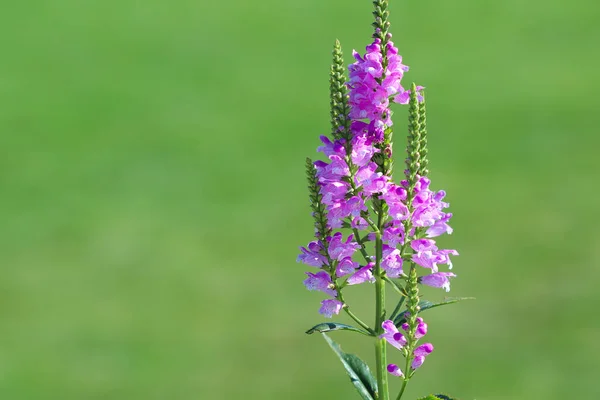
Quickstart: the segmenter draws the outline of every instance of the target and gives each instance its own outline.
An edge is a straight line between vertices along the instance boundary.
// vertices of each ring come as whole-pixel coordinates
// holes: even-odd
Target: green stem
[[[375,336],[375,332],[366,324],[362,321],[353,313],[346,307],[344,307],[345,312],[360,325],[363,329],[367,330],[371,336]]]
[[[400,400],[401,399],[407,385],[408,381],[409,380],[405,378],[403,381],[401,389],[396,399],[396,400]],[[407,370],[408,366],[408,361],[405,368],[405,372]]]
[[[360,251],[364,258],[367,263],[371,262],[371,258],[368,254],[364,245],[363,238],[360,237],[360,234],[357,228],[353,228],[353,232],[356,240],[360,245],[361,246]]]
[[[395,290],[404,298],[405,294],[402,288],[397,285],[393,280],[386,276],[383,277],[383,278],[386,282],[390,283]]]
[[[376,234],[376,262],[374,274],[376,280],[375,284],[376,288],[376,330],[377,334],[383,333],[382,323],[385,318],[385,281],[382,275],[381,261],[382,261],[383,244],[381,232],[381,226],[383,225],[383,213],[380,211],[378,219],[378,227],[380,229]],[[379,399],[384,400],[389,400],[389,395],[387,369],[387,357],[385,340],[377,337],[376,342],[377,379],[378,383]]]
[[[404,372],[403,384],[396,400],[400,400],[409,381],[412,375],[409,370],[413,356],[413,352],[417,341],[415,338],[415,334],[417,321],[418,305],[419,297],[418,299],[417,276],[416,267],[414,263],[411,264],[405,290],[408,296],[407,307],[410,314],[407,320],[409,327],[406,337],[407,343],[405,347],[406,351],[405,356],[406,360]]]

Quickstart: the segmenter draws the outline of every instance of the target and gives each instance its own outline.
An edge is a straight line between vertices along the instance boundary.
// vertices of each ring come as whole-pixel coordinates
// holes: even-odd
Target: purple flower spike
[[[328,318],[332,318],[334,314],[338,315],[341,309],[342,309],[343,303],[338,300],[334,299],[326,299],[321,302],[321,307],[318,312]]]
[[[394,376],[403,377],[404,375],[401,370],[397,365],[393,364],[389,364],[387,367],[388,372]]]
[[[454,273],[445,272],[439,272],[428,275],[420,277],[420,282],[425,285],[437,288],[442,288],[446,290],[446,292],[450,292],[450,282],[449,278],[457,277]]]
[[[394,324],[392,320],[387,320],[382,323],[382,328],[384,329],[384,333],[378,337],[384,339],[390,344],[400,350],[405,346],[407,342],[405,337],[400,333]]]
[[[331,278],[327,272],[323,271],[320,271],[315,274],[306,271],[308,278],[303,282],[307,289],[311,291],[316,290],[321,291],[333,297],[337,296],[337,291],[331,288],[332,284]]]

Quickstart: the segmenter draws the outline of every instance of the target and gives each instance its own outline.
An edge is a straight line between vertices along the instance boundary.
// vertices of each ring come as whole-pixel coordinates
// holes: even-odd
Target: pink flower
[[[407,342],[405,337],[398,330],[394,324],[392,320],[387,320],[382,323],[382,328],[384,329],[384,333],[378,337],[384,339],[390,344],[400,350],[405,346]]]
[[[454,273],[444,272],[438,272],[432,274],[423,276],[419,278],[420,283],[429,286],[437,288],[442,288],[446,290],[446,292],[450,292],[450,283],[449,278],[457,277]]]
[[[338,315],[344,304],[338,300],[334,299],[326,299],[321,302],[321,307],[318,312],[328,318],[332,318],[333,314]]]

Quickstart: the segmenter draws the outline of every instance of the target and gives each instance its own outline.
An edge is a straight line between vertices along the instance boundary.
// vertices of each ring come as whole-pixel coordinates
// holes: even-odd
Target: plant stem
[[[361,238],[359,232],[357,228],[353,228],[353,232],[356,240],[360,245],[361,246],[360,251],[364,258],[367,263],[371,262],[371,259],[366,250],[363,240],[365,238]]]
[[[407,383],[408,383],[408,379],[405,379],[402,384],[402,386],[397,398],[396,399],[396,400],[400,400],[401,399],[406,387]],[[405,369],[406,371],[406,368]]]
[[[350,311],[348,307],[344,307],[345,312],[359,325],[366,330],[372,335],[376,334],[375,333],[368,325],[361,320],[351,311]]]
[[[383,332],[382,323],[385,318],[385,281],[382,275],[381,261],[382,261],[383,244],[381,232],[381,228],[383,224],[383,210],[380,209],[378,220],[378,226],[379,230],[376,234],[376,261],[374,275],[376,280],[375,284],[376,288],[376,317],[375,328],[378,335]],[[376,351],[377,377],[379,396],[379,400],[389,400],[389,395],[387,369],[387,357],[385,340],[377,337],[376,342]]]

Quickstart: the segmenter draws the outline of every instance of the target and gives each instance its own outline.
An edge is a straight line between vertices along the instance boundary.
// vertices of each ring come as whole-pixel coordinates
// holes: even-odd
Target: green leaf
[[[348,330],[358,332],[368,336],[371,336],[369,332],[356,327],[345,324],[332,322],[324,322],[326,323],[321,323],[313,327],[306,331],[307,334],[312,334],[316,332],[322,333],[339,330]]]
[[[458,400],[458,399],[450,397],[446,395],[442,394],[438,394],[434,395],[429,395],[425,397],[420,398],[417,400]]]
[[[344,353],[341,349],[340,345],[335,342],[324,333],[323,336],[332,349],[340,359],[349,376],[351,381],[356,388],[363,399],[364,400],[373,400],[377,398],[377,383],[370,370],[367,364],[357,356],[353,354]]]
[[[471,297],[457,297],[455,298],[447,298],[443,301],[438,303],[433,303],[429,301],[425,300],[421,300],[418,305],[420,308],[420,312],[433,308],[455,303],[464,300],[471,300],[475,298]],[[399,326],[403,323],[407,321],[404,315],[407,310],[405,309],[397,315],[394,320],[394,325]]]

